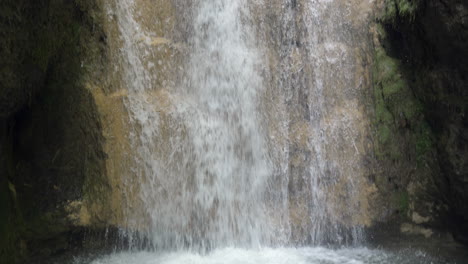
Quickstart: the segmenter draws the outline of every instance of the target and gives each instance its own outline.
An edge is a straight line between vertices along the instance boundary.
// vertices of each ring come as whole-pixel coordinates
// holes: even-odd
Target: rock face
[[[118,20],[111,14],[103,15],[115,3],[96,0],[54,1],[8,0],[3,4],[0,13],[0,23],[2,68],[0,74],[0,184],[0,263],[13,263],[27,261],[30,257],[38,261],[77,248],[90,246],[99,248],[98,241],[114,231],[113,227],[128,227],[132,224],[124,220],[122,208],[135,208],[139,201],[135,192],[123,192],[127,187],[137,185],[124,183],[125,178],[131,181],[133,155],[130,146],[130,120],[124,103],[128,95],[118,70],[110,66],[125,63],[119,60],[120,38],[116,24]],[[161,1],[156,7],[152,2],[145,4],[163,20],[172,15],[173,5],[168,1]],[[156,111],[164,113],[169,101],[163,90],[147,96],[156,100]],[[161,38],[146,41],[156,49],[163,46],[176,51],[184,48]]]
[[[370,20],[371,2],[358,0],[353,2],[331,1],[271,1],[255,8],[259,38],[268,58],[267,88],[264,96],[272,148],[268,151],[274,155],[274,164],[286,164],[283,168],[277,168],[279,177],[288,180],[288,191],[291,240],[298,244],[313,243],[345,243],[359,238],[359,231],[352,228],[370,225],[373,213],[368,203],[375,187],[367,177],[371,168],[364,165],[371,155],[372,149],[370,142],[370,121],[365,102],[370,84],[370,47],[367,36],[367,26]],[[337,233],[341,234],[342,241],[337,241]],[[360,190],[358,194],[352,190]]]
[[[1,56],[0,89],[0,231],[0,263],[13,263],[29,256],[39,259],[73,247],[80,242],[84,229],[80,227],[93,222],[95,227],[99,226],[91,210],[84,209],[83,204],[92,199],[97,204],[102,203],[109,187],[105,175],[105,154],[103,150],[104,138],[102,134],[102,125],[94,97],[84,84],[87,79],[96,79],[102,72],[106,53],[104,49],[105,36],[99,26],[99,7],[96,1],[3,1],[0,13]]]
[[[375,57],[374,80],[377,147],[375,152],[381,161],[382,168],[394,168],[383,174],[388,176],[388,182],[380,184],[381,193],[386,189],[398,196],[395,210],[399,207],[399,213],[416,224],[442,227],[451,229],[455,238],[466,242],[468,220],[467,215],[467,154],[467,102],[468,82],[465,75],[468,69],[468,64],[465,58],[468,52],[466,41],[468,37],[467,2],[461,1],[428,0],[430,1],[381,1],[379,7],[378,24],[374,29]],[[383,182],[385,177],[378,176]]]
[[[355,0],[351,6],[341,1],[324,1],[322,8],[311,8],[309,1],[271,1],[252,3],[251,10],[258,10],[252,19],[266,65],[262,75],[268,88],[263,91],[261,108],[267,109],[264,123],[279,185],[286,181],[292,237],[298,243],[308,243],[312,240],[303,236],[311,227],[309,203],[313,195],[304,176],[321,153],[327,162],[321,171],[325,176],[335,172],[334,182],[321,181],[330,186],[322,201],[336,203],[328,211],[337,218],[330,221],[346,225],[372,226],[380,223],[399,222],[402,232],[431,236],[435,228],[451,230],[459,241],[468,242],[467,94],[468,50],[468,5],[463,1],[430,0],[426,1],[387,0],[377,1],[375,7],[368,0]],[[143,227],[147,218],[130,219],[128,215],[145,215],[139,211],[143,202],[133,176],[135,150],[132,146],[133,121],[127,106],[130,100],[150,101],[160,123],[158,145],[152,149],[160,160],[166,160],[168,152],[174,153],[171,137],[186,138],[186,132],[176,108],[190,104],[190,97],[177,90],[183,70],[178,70],[189,55],[191,4],[177,0],[134,0],[141,11],[135,17],[148,35],[134,34],[130,44],[140,47],[148,75],[153,76],[150,90],[139,93],[127,89],[122,68],[129,63],[119,50],[125,45],[119,26],[123,17],[110,11],[120,10],[115,1],[83,0],[68,1],[64,0],[6,0],[0,11],[0,55],[2,59],[0,75],[0,240],[0,263],[15,263],[31,257],[42,258],[82,246],[84,233],[111,227]],[[349,193],[350,186],[345,175],[356,174],[359,195]],[[377,13],[377,23],[371,23],[370,13]],[[322,83],[323,90],[308,89]],[[323,93],[322,102],[317,99],[317,92]],[[348,69],[337,74],[337,66]],[[286,172],[289,178],[280,178]]]

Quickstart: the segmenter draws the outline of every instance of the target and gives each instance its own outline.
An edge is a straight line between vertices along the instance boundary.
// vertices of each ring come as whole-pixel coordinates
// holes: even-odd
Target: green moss
[[[393,95],[402,93],[406,88],[407,86],[406,82],[402,79],[400,78],[396,78],[394,79],[388,80],[384,83],[382,91],[385,98],[388,98],[392,96]]]
[[[417,160],[418,166],[421,166],[425,160],[426,159],[426,155],[434,148],[433,137],[432,132],[429,126],[426,122],[421,122],[419,126],[417,128],[414,135],[415,137],[415,152],[416,150]]]
[[[383,13],[381,16],[381,19],[385,21],[389,21],[394,19],[397,15],[398,14],[397,7],[397,6],[394,1],[385,1],[385,5]]]
[[[374,58],[374,91],[375,113],[375,122],[377,141],[377,145],[375,149],[375,153],[379,159],[385,159],[387,156],[397,160],[400,156],[397,144],[394,144],[394,116],[389,108],[383,91],[394,77],[398,63],[386,55],[383,49],[377,49]]]
[[[417,0],[396,0],[396,3],[398,11],[399,16],[404,17],[408,17],[412,19],[413,20],[419,5],[419,1]]]
[[[404,77],[404,69],[400,61],[396,58],[389,56],[386,50],[382,47],[377,47],[375,51],[373,72],[374,80],[375,124],[377,144],[375,151],[378,158],[382,160],[386,159],[399,160],[403,155],[404,142],[414,147],[417,157],[423,157],[423,153],[427,152],[432,146],[429,140],[431,132],[429,128],[422,125],[423,121],[423,113],[424,109],[421,103],[414,97],[411,87],[408,82]],[[383,32],[381,38],[385,37],[384,28],[380,25],[376,32]],[[410,131],[410,137],[405,136],[405,131]],[[427,128],[422,130],[421,126]]]
[[[424,115],[423,114],[424,109],[422,104],[417,100],[413,99],[412,95],[411,97],[407,97],[407,100],[404,101],[402,112],[407,120],[421,120],[420,116]]]
[[[394,199],[396,207],[399,211],[401,216],[406,216],[409,209],[409,197],[408,193],[403,191],[403,192],[396,193]]]
[[[384,124],[380,126],[378,132],[378,138],[380,143],[382,144],[386,144],[390,141],[391,133],[392,133],[390,128],[386,125]]]
[[[398,19],[409,19],[410,21],[414,21],[420,6],[420,0],[386,0],[384,8],[382,13],[380,19],[388,23],[394,23]]]
[[[383,49],[380,47],[377,51],[376,55],[378,70],[378,78],[381,82],[388,83],[393,81],[399,79],[399,72],[398,70],[400,66],[399,61],[387,55]]]
[[[412,136],[408,143],[414,146],[416,156],[418,163],[421,163],[427,153],[433,146],[431,139],[431,130],[422,118],[424,109],[422,105],[413,95],[410,87],[408,83],[403,77],[403,68],[398,60],[387,55],[383,48],[376,49],[374,73],[375,105],[377,137],[380,148],[377,155],[383,158],[386,157],[393,159],[397,159],[400,157],[399,150],[396,146],[402,144],[398,141],[399,127],[403,126],[410,131]]]
[[[401,159],[401,155],[400,150],[397,144],[395,144],[395,139],[393,134],[393,130],[387,125],[379,125],[378,128],[377,133],[378,145],[375,150],[376,157],[382,160],[387,159],[393,160],[395,161]]]
[[[408,143],[413,145],[417,156],[419,160],[432,146],[430,139],[431,130],[425,124],[422,117],[424,109],[422,105],[413,95],[411,88],[403,74],[405,70],[398,59],[388,55],[386,50],[381,47],[377,47],[375,52],[374,63],[374,87],[376,122],[376,132],[379,146],[378,156],[396,159],[401,156],[399,148],[395,147],[401,144],[399,137],[405,137],[398,131],[402,128],[409,130],[412,136]],[[384,28],[381,25],[377,27],[381,39],[386,37]],[[404,3],[400,0],[402,7],[411,9],[412,8]]]
[[[383,100],[377,105],[376,106],[376,110],[378,123],[380,123],[384,125],[389,125],[393,123],[393,117],[392,115],[385,106],[385,102]]]

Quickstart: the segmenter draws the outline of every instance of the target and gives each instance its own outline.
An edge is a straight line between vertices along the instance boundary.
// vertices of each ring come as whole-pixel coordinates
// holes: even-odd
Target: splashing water
[[[133,126],[138,127],[134,132],[134,144],[138,153],[136,165],[140,183],[138,190],[146,219],[142,221],[142,216],[129,216],[131,227],[136,227],[133,231],[149,239],[155,248],[189,248],[201,251],[222,246],[255,246],[270,242],[264,197],[271,172],[265,146],[264,133],[258,119],[257,102],[258,93],[264,88],[257,69],[260,59],[251,40],[252,32],[242,21],[243,5],[242,1],[202,1],[194,4],[193,32],[189,42],[190,56],[186,63],[185,78],[177,92],[185,98],[172,108],[171,118],[181,122],[171,132],[170,153],[160,153],[157,148],[163,135],[159,117],[148,98],[148,91],[153,90],[148,71],[144,65],[145,47],[134,43],[134,39],[143,34],[135,30],[141,28],[134,20],[135,2],[124,0],[117,13],[127,19],[121,19],[119,25],[124,42],[123,54],[127,61],[125,81],[130,90],[126,104],[131,114]]]
[[[184,252],[178,252],[158,254],[149,252],[131,253],[120,253],[107,256],[91,262],[87,262],[83,259],[76,259],[73,264],[89,263],[94,264],[175,264],[183,263],[200,264],[256,264],[260,263],[281,264],[365,264],[424,264],[428,263],[437,264],[448,263],[431,257],[420,251],[415,251],[411,253],[403,252],[397,253],[390,253],[379,250],[370,250],[365,248],[345,249],[333,250],[317,247],[319,248],[302,248],[298,249],[286,248],[252,250],[232,248],[219,249],[214,251],[207,255],[201,255],[196,253]]]
[[[331,263],[444,263],[420,251],[393,253],[356,247],[352,248],[330,249],[319,246],[359,244],[363,239],[362,227],[366,222],[368,188],[362,178],[365,173],[362,162],[368,124],[359,100],[367,84],[359,75],[359,56],[354,51],[359,40],[351,21],[351,5],[337,0],[217,0],[173,1],[116,0],[115,5],[109,7],[109,13],[116,15],[120,44],[119,55],[123,88],[128,92],[124,102],[129,114],[130,137],[134,162],[132,174],[123,176],[125,225],[121,233],[129,242],[131,251],[115,253],[95,259],[75,258],[74,264],[90,263],[95,264],[247,263],[306,264]],[[167,3],[178,12],[178,25],[166,26],[175,32],[153,32],[144,14],[146,5]],[[171,49],[180,55],[167,55]],[[304,246],[298,249],[282,247]],[[173,23],[167,18],[164,23]]]
[[[354,24],[352,5],[336,0],[273,0],[211,0],[181,1],[117,0],[107,8],[116,17],[122,90],[126,90],[125,105],[128,111],[133,163],[132,173],[123,176],[125,225],[122,233],[132,247],[163,250],[187,249],[203,253],[222,247],[258,248],[266,246],[357,244],[363,240],[362,227],[367,224],[367,194],[372,192],[364,178],[366,172],[362,162],[365,156],[368,124],[361,98],[367,84],[361,79],[366,70],[358,69],[361,54],[356,52],[361,35]],[[151,7],[164,8],[166,2],[168,18],[155,24]]]
[[[155,45],[170,42],[145,28],[138,3],[131,0],[118,0],[115,7],[122,44],[123,82],[128,92],[125,104],[130,114],[131,138],[135,154],[134,175],[126,175],[124,181],[127,187],[125,194],[130,204],[125,204],[127,224],[124,234],[137,248],[141,243],[159,249],[177,249],[186,248],[202,252],[220,247],[233,246],[250,248],[265,245],[345,243],[360,241],[362,221],[356,221],[354,215],[362,215],[358,204],[365,204],[359,199],[360,155],[354,138],[359,129],[360,113],[349,111],[356,108],[355,101],[349,101],[346,93],[354,87],[353,64],[352,54],[347,50],[352,43],[341,43],[340,27],[326,25],[326,33],[318,30],[324,24],[322,20],[333,1],[308,1],[299,9],[295,1],[284,0],[281,11],[280,49],[278,53],[280,82],[275,83],[268,80],[268,50],[274,49],[271,37],[261,38],[254,22],[255,4],[266,7],[268,3],[225,0],[194,1],[189,4],[175,1],[185,13],[185,53],[179,67],[173,67],[177,80],[169,85],[164,74],[165,68],[154,69],[152,58],[161,48],[148,47],[148,43]],[[342,90],[344,96],[335,91],[333,99],[326,96],[333,89]],[[279,102],[267,107],[265,101]],[[338,76],[334,74],[339,68],[344,75]],[[338,21],[339,13],[332,18]]]

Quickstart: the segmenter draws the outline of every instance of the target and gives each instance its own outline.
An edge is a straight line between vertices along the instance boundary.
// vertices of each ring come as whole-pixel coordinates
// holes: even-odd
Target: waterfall
[[[172,32],[151,31],[151,16],[145,15],[145,1],[117,0],[114,6],[109,6],[109,14],[115,14],[121,43],[120,58],[122,85],[127,92],[125,103],[128,112],[134,163],[131,175],[123,175],[126,223],[123,233],[132,245],[172,250],[188,249],[200,252],[228,246],[249,248],[295,244],[349,243],[361,240],[362,212],[363,196],[359,194],[362,174],[362,142],[355,139],[364,137],[362,116],[356,93],[355,60],[346,36],[340,33],[346,25],[340,24],[350,6],[334,11],[339,1],[310,1],[278,0],[279,4],[269,6],[269,1],[226,0],[166,1],[172,10],[185,10],[176,22],[181,24],[167,26]],[[281,14],[275,17],[281,26],[267,25],[263,22],[278,9]]]
[[[313,80],[308,89],[308,107],[311,138],[310,145],[312,155],[308,170],[310,174],[311,194],[311,239],[314,244],[321,244],[326,242],[339,243],[358,242],[362,240],[362,229],[363,221],[356,220],[358,214],[364,213],[359,204],[367,202],[361,198],[362,187],[361,182],[363,174],[362,154],[359,149],[363,144],[359,138],[364,127],[361,123],[364,119],[360,111],[359,98],[362,94],[358,81],[360,77],[355,77],[356,61],[352,33],[349,29],[350,25],[344,18],[349,17],[351,10],[350,4],[342,4],[337,1],[309,1],[305,6],[304,22],[306,30],[304,43],[306,47],[307,59],[311,62]]]
[[[178,122],[169,139],[171,152],[162,157],[157,149],[163,135],[160,120],[149,97],[154,89],[150,78],[154,78],[145,66],[144,58],[147,51],[144,44],[133,43],[135,39],[144,38],[147,33],[137,31],[142,28],[135,21],[135,2],[125,0],[117,3],[119,16],[126,18],[120,20],[119,26],[124,45],[122,52],[126,61],[125,70],[129,75],[124,77],[129,93],[126,104],[132,118],[132,124],[137,128],[133,133],[133,143],[137,152],[135,172],[141,185],[137,187],[146,220],[141,221],[142,216],[130,217],[131,226],[150,239],[154,247],[161,248],[186,248],[202,250],[220,246],[257,246],[268,241],[268,220],[266,214],[265,194],[271,173],[265,139],[258,111],[258,95],[264,87],[258,71],[260,60],[252,39],[252,33],[247,24],[241,22],[245,12],[242,1],[218,0],[204,1],[194,4],[193,30],[188,44],[190,51],[183,74],[185,79],[175,90],[185,98],[172,109],[171,117]]]
[[[257,95],[264,87],[256,69],[259,60],[248,26],[242,23],[243,1],[211,0],[194,3],[193,33],[189,41],[190,53],[185,74],[186,79],[178,91],[186,96],[189,105],[179,106],[177,112],[181,117],[186,138],[180,146],[181,158],[177,161],[179,168],[176,174],[156,175],[152,177],[170,177],[183,179],[180,193],[168,195],[166,215],[158,215],[159,219],[154,222],[154,228],[161,230],[172,229],[174,233],[169,235],[177,245],[185,244],[189,247],[211,248],[228,245],[249,246],[260,245],[266,238],[265,226],[268,222],[265,216],[263,199],[270,173],[267,154],[265,150],[264,133],[260,124],[257,109]],[[167,241],[160,241],[166,246]]]
[[[58,256],[57,261],[76,264],[160,264],[189,263],[193,264],[288,263],[308,264],[377,263],[381,264],[454,263],[455,243],[442,237],[418,242],[417,233],[425,234],[434,232],[422,226],[406,223],[402,225],[412,235],[398,247],[385,231],[366,241],[365,230],[386,212],[380,208],[382,196],[376,186],[388,186],[391,182],[382,184],[384,174],[376,170],[371,119],[374,110],[371,67],[373,48],[369,26],[374,10],[374,0],[105,0],[106,19],[103,25],[106,36],[99,39],[108,45],[108,66],[102,79],[87,84],[102,112],[107,174],[110,194],[88,204],[87,200],[70,202],[69,222],[79,219],[84,226],[64,245],[74,252],[69,256]],[[73,254],[81,247],[79,239],[88,226],[99,228],[104,222],[111,226],[104,234],[108,243],[101,249],[99,243],[83,243],[83,253]],[[118,227],[120,237],[114,241],[114,227]],[[467,258],[460,246],[461,263]],[[47,243],[64,242],[53,239]],[[440,256],[445,250],[448,258]],[[378,242],[378,249],[372,248]]]

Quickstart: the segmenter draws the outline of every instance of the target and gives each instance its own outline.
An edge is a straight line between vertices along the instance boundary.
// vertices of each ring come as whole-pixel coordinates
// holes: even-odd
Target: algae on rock
[[[468,37],[466,17],[468,13],[467,3],[460,1],[436,1],[380,0],[380,13],[373,31],[375,48],[374,74],[376,147],[376,153],[384,167],[389,170],[380,177],[387,177],[399,189],[403,188],[408,192],[409,210],[405,217],[407,221],[413,221],[413,215],[422,216],[416,219],[425,219],[424,223],[415,223],[433,227],[442,227],[451,231],[459,241],[468,242],[468,201],[466,180],[468,169],[466,160],[467,152],[467,100],[468,83],[461,73],[468,71],[468,65],[464,59],[468,54],[466,43]],[[394,170],[387,160],[392,160],[398,169]]]

